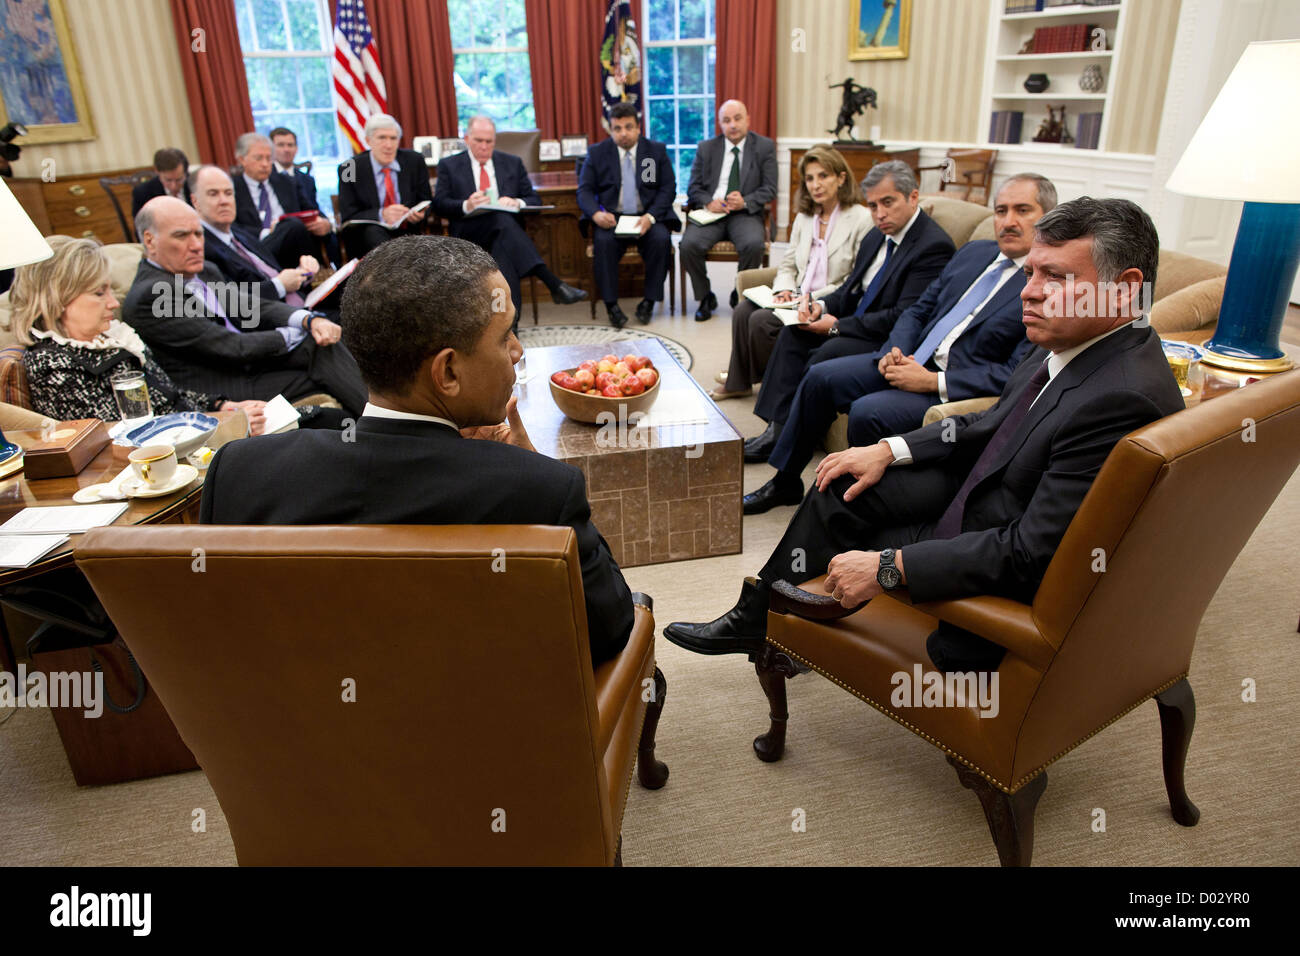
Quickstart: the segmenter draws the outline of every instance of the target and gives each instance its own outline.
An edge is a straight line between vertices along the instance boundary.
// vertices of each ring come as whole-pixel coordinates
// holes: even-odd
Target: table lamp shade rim
[[[1300,102],[1300,40],[1252,42],[1248,45],[1189,142],[1165,185],[1170,191],[1195,197],[1267,203],[1300,203],[1300,176],[1295,175],[1295,156],[1300,153],[1300,127],[1279,115],[1279,104]]]
[[[0,178],[0,221],[4,224],[0,231],[0,269],[7,269],[42,261],[53,255],[53,250],[4,182]]]

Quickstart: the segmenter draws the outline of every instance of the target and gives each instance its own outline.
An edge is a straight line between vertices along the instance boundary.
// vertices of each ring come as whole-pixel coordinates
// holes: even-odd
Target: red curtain
[[[371,21],[387,91],[389,113],[397,119],[403,130],[403,146],[409,148],[414,135],[453,137],[459,133],[454,82],[454,66],[447,0],[367,0],[366,8]]]
[[[776,0],[716,0],[716,60],[715,75],[716,107],[730,99],[737,99],[745,103],[749,111],[752,131],[773,139],[777,136],[776,111]]]
[[[592,144],[606,136],[601,121],[601,109],[599,52],[603,34],[607,0],[525,0],[526,19],[536,121],[542,137],[552,139],[569,134],[585,134]]]
[[[227,167],[234,161],[234,144],[238,136],[253,129],[253,119],[234,6],[229,0],[171,0],[172,16],[201,162]]]

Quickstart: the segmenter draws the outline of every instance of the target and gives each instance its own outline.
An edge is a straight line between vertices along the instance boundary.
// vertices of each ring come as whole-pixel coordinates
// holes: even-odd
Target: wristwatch
[[[877,580],[881,587],[886,591],[891,591],[898,588],[901,584],[901,575],[894,562],[896,550],[892,548],[886,548],[880,552]]]
[[[838,327],[838,319],[828,330],[827,335],[831,337],[838,336],[840,333]]]

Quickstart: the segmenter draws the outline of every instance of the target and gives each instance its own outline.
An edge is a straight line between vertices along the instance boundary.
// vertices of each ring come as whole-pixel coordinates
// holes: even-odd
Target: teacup
[[[131,467],[139,481],[150,488],[164,487],[174,478],[178,465],[175,449],[172,445],[159,444],[141,447],[132,451],[128,456]]]

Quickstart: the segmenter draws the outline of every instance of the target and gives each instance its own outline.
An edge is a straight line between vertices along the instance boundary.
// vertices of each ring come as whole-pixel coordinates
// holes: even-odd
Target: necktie
[[[490,189],[490,179],[485,164],[480,166],[479,187],[479,191],[487,193]]]
[[[639,201],[635,175],[634,160],[630,150],[624,157],[622,165],[622,179],[620,205],[620,212],[631,214],[639,212]]]
[[[233,248],[239,255],[268,280],[272,280],[278,276],[278,272],[274,270],[259,257],[255,255],[243,245],[232,235],[231,243]],[[305,303],[301,296],[295,292],[287,292],[285,296],[285,303],[296,307],[302,307]]]
[[[936,539],[952,538],[961,533],[964,508],[967,498],[976,485],[991,473],[993,464],[1010,443],[1016,432],[1026,417],[1032,404],[1049,380],[1048,364],[1044,359],[1031,377],[1018,397],[1015,405],[994,433],[954,498],[939,520],[934,533]]]
[[[946,336],[979,306],[995,287],[1006,269],[1014,265],[1012,259],[1002,259],[991,266],[970,288],[950,311],[934,325],[914,353],[916,361],[924,365],[933,355]]]
[[[863,315],[879,291],[884,282],[888,269],[890,259],[896,246],[895,241],[891,238],[885,238],[886,252],[884,261],[869,285],[863,292],[857,308],[854,314],[859,317]]]
[[[215,315],[222,319],[227,329],[236,333],[241,332],[230,320],[222,308],[213,290],[196,275],[186,284],[186,288],[198,294],[206,307]]]
[[[739,190],[740,182],[740,151],[738,147],[733,146],[731,150],[733,160],[728,178],[727,190],[728,194]]]
[[[385,166],[383,169],[385,180],[385,193],[384,206],[395,205],[398,202],[392,176],[392,171],[390,167]]]
[[[267,185],[264,181],[260,186],[260,195],[258,203],[258,208],[262,215],[262,229],[271,229],[271,211],[267,189]]]

